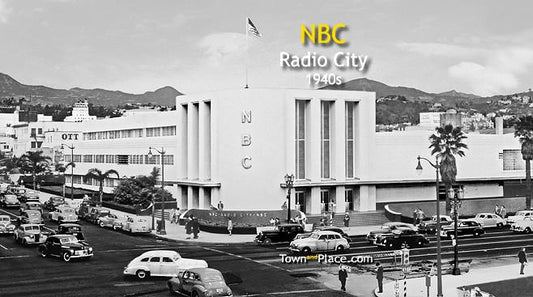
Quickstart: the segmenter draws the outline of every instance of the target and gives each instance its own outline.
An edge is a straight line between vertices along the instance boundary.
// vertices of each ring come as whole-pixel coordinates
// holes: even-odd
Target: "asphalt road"
[[[211,244],[198,245],[193,242],[176,243],[158,240],[148,235],[136,236],[101,228],[86,222],[81,222],[85,237],[95,250],[95,256],[88,261],[73,260],[67,264],[55,257],[41,258],[37,252],[37,247],[23,247],[18,245],[11,236],[0,236],[0,296],[170,296],[166,288],[166,278],[153,278],[142,282],[132,278],[124,278],[122,272],[130,260],[146,251],[156,249],[170,249],[178,251],[183,257],[206,260],[209,266],[234,275],[235,283],[230,285],[236,296],[310,296],[344,296],[344,294],[327,288],[311,276],[315,267],[282,267],[262,261],[266,259],[279,259],[279,251],[276,246],[268,247],[259,247],[252,243],[239,245]],[[46,226],[55,230],[58,224],[46,222]],[[1,214],[8,212],[18,214],[15,210],[0,209]]]

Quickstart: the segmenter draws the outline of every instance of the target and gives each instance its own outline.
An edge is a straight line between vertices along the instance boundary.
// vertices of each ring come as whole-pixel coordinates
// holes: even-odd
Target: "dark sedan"
[[[217,297],[222,296],[233,296],[231,289],[227,285],[221,272],[215,269],[209,268],[194,268],[185,271],[177,277],[172,278],[168,281],[167,285],[171,294],[179,293],[187,296],[202,297],[213,296]]]
[[[53,256],[61,258],[63,261],[68,262],[72,259],[79,258],[90,259],[93,255],[93,249],[87,243],[78,241],[78,239],[72,235],[54,235],[47,238],[45,242],[39,246],[39,252],[43,258],[44,257]]]
[[[478,222],[471,220],[462,220],[458,222],[457,228],[458,236],[467,235],[471,235],[477,237],[485,233],[483,228]],[[442,237],[452,238],[454,234],[454,223],[451,224],[442,228],[440,235]]]

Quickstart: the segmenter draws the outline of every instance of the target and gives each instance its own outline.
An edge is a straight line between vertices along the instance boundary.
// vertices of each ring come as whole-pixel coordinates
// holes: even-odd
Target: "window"
[[[93,155],[84,155],[83,158],[83,162],[86,163],[92,163],[93,161]]]
[[[354,178],[355,174],[354,166],[355,134],[354,128],[355,118],[355,102],[346,102],[345,117],[346,126],[345,129],[345,158],[346,162],[345,166],[346,170],[346,178]]]
[[[146,137],[157,137],[161,135],[161,129],[160,127],[156,127],[154,128],[146,128]]]
[[[321,198],[322,210],[326,212],[329,211],[330,199],[329,195],[329,191],[327,190],[321,190]]]
[[[31,128],[31,137],[34,137],[36,134],[36,128]]]
[[[95,155],[94,158],[94,162],[97,163],[104,163],[105,159],[105,155]]]
[[[503,169],[504,171],[513,170],[524,170],[525,168],[525,163],[523,159],[522,160],[521,150],[519,149],[511,149],[509,150],[503,150],[503,154],[501,155],[503,159]]]
[[[145,164],[160,164],[160,155],[153,155],[151,158],[147,155],[145,155]]]
[[[74,159],[73,163],[74,162],[81,162],[82,158],[82,155],[75,155],[77,154],[73,155]]]
[[[129,156],[127,155],[116,155],[117,164],[125,164],[125,165],[129,164],[128,162]]]
[[[167,165],[173,165],[174,163],[174,156],[172,155],[165,155],[164,158],[164,164]]]
[[[37,133],[38,135],[42,135],[43,133],[43,129],[42,128],[38,128]]]
[[[160,262],[160,257],[152,257],[150,260],[150,262]]]
[[[146,258],[141,259],[140,263],[141,262],[148,262],[149,258],[148,257]]]
[[[174,262],[170,259],[171,258],[166,257],[163,257],[163,262],[172,263]]]
[[[330,111],[332,103],[328,101],[322,101],[321,104],[321,178],[330,178],[330,117]]]
[[[92,178],[84,176],[82,177],[83,183],[83,184],[87,185],[91,185],[92,183]]]
[[[165,127],[162,127],[162,136],[171,136],[176,135],[176,126],[169,126]]]
[[[305,114],[306,112],[307,102],[302,100],[296,100],[295,117],[295,159],[296,179],[305,179],[305,169],[306,137],[306,119]]]
[[[106,159],[106,163],[115,163],[115,155],[107,155],[105,157]]]
[[[31,143],[31,148],[37,148],[37,143],[33,141]]]
[[[345,197],[346,209],[347,211],[351,211],[354,210],[354,206],[353,191],[352,189],[346,189],[345,192]]]
[[[323,235],[319,237],[319,240],[326,240],[327,239],[327,235]]]

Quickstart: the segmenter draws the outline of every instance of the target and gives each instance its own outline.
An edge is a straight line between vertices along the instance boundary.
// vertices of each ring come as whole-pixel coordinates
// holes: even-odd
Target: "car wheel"
[[[272,240],[269,238],[267,238],[262,242],[266,245],[271,245],[272,244]]]
[[[113,225],[112,228],[115,232],[116,231],[118,230],[118,227],[115,225]]]
[[[524,233],[528,234],[531,233],[531,230],[528,226],[526,229],[525,227]]]
[[[302,251],[304,254],[308,254],[311,253],[311,249],[308,247],[304,247],[302,250]]]
[[[106,227],[105,226],[104,222],[100,221],[99,224],[100,227],[102,228]]]
[[[344,246],[340,245],[336,248],[336,251],[340,252],[344,251]]]
[[[41,256],[44,258],[46,258],[48,254],[47,255],[46,249],[42,249],[41,252]]]
[[[66,252],[62,254],[62,257],[63,261],[68,262],[71,260],[71,254],[68,252]]]
[[[27,246],[28,244],[27,240],[24,238],[23,238],[21,242],[21,243],[23,246]]]
[[[140,279],[145,279],[148,275],[146,271],[142,270],[138,270],[136,273],[137,278]]]

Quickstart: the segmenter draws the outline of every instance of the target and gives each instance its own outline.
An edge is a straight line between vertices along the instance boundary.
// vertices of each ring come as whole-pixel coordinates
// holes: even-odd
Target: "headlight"
[[[93,251],[92,247],[89,247],[88,249],[89,253],[92,253]]]
[[[387,239],[383,239],[382,242],[385,243],[387,242]]]
[[[31,234],[30,233],[29,238],[33,239],[35,237],[33,236],[35,235]]]

